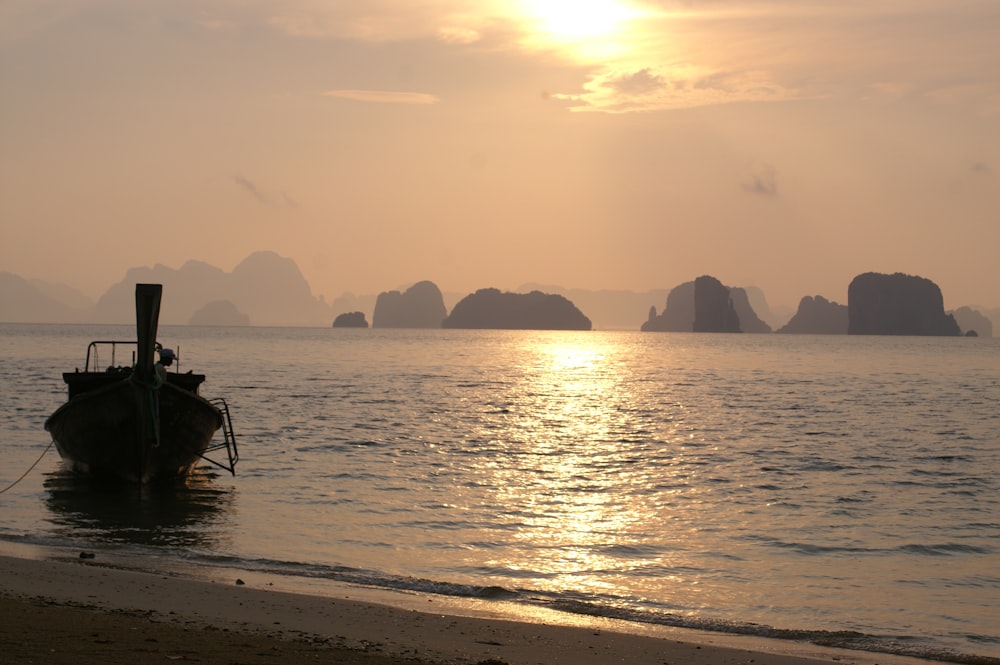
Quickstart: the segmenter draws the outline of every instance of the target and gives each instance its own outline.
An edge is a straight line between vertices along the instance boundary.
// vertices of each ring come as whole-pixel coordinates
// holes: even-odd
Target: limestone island
[[[898,273],[890,275],[870,272],[856,276],[849,285],[848,294],[849,325],[847,334],[860,335],[908,335],[931,336],[960,336],[961,331],[954,317],[944,311],[941,289],[929,279]]]
[[[396,291],[383,292],[378,295],[374,309],[372,328],[440,328],[447,313],[442,293],[433,282],[424,280],[416,283],[404,292]]]
[[[746,290],[738,287],[727,287],[714,277],[706,275],[676,287],[669,293],[663,312],[657,315],[655,307],[650,308],[648,320],[640,326],[642,331],[668,332],[745,332],[760,333],[771,332],[770,326],[760,319],[751,306]]]
[[[465,297],[456,304],[451,313],[442,321],[442,327],[457,329],[582,330],[592,330],[592,322],[574,304],[563,296],[535,291],[525,294],[503,292],[494,288],[485,288]]]
[[[368,328],[368,323],[364,313],[359,311],[349,312],[339,314],[333,321],[332,327],[337,328]]]

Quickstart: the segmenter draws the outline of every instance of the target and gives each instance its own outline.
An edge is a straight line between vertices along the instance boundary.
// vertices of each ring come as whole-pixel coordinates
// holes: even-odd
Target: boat
[[[227,470],[234,476],[238,453],[227,402],[221,398],[207,400],[198,393],[206,375],[180,371],[180,355],[156,342],[162,289],[161,284],[135,284],[137,340],[93,341],[88,345],[84,369],[63,373],[69,399],[47,419],[44,425],[62,458],[76,471],[99,477],[143,484],[160,480],[186,477],[202,459]],[[122,347],[132,350],[132,362],[127,365],[115,365]],[[111,364],[102,370],[100,361],[101,354],[111,355]],[[225,450],[225,461],[216,461],[209,454]],[[222,430],[221,442],[216,440],[216,433]]]

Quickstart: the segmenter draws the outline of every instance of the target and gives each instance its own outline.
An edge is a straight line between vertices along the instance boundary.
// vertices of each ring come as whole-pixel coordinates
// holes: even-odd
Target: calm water
[[[962,660],[958,653],[1000,658],[1000,340],[736,335],[730,336],[614,332],[436,331],[163,327],[159,341],[180,349],[181,368],[207,372],[206,396],[226,396],[231,406],[243,457],[236,478],[202,475],[182,487],[145,493],[96,491],[66,472],[53,450],[25,480],[0,497],[0,538],[9,542],[76,547],[143,557],[143,565],[166,568],[179,562],[222,565],[274,574],[492,600],[579,613]],[[0,487],[14,481],[50,443],[41,423],[65,398],[60,372],[81,365],[89,340],[133,337],[130,327],[0,325]]]

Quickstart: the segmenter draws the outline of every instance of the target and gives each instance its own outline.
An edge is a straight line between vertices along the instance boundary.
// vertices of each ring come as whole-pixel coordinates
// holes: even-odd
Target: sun
[[[614,37],[620,30],[623,23],[637,15],[636,10],[623,2],[616,0],[525,0],[523,10],[525,15],[538,31],[546,35],[550,40],[574,43],[597,39],[606,39]]]

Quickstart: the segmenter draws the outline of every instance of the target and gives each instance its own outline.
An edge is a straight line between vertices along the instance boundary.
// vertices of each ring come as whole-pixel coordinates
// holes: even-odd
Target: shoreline
[[[99,655],[107,663],[134,662],[137,649],[167,658],[213,663],[298,662],[308,654],[338,654],[336,662],[387,665],[394,663],[522,665],[546,664],[599,665],[616,662],[648,665],[683,662],[687,665],[816,665],[835,662],[841,665],[914,665],[933,661],[910,657],[822,647],[814,645],[674,629],[661,630],[620,621],[573,617],[564,623],[540,616],[512,619],[491,612],[465,613],[436,599],[414,595],[409,608],[357,599],[371,596],[362,589],[343,588],[343,597],[286,592],[248,574],[238,581],[237,572],[210,568],[212,580],[115,568],[100,560],[65,557],[21,558],[0,552],[0,606],[7,625],[0,633],[0,645],[9,654],[24,657],[13,662],[57,661],[56,653],[77,659]],[[115,661],[116,645],[121,648],[121,661]],[[107,632],[118,638],[94,638]]]

